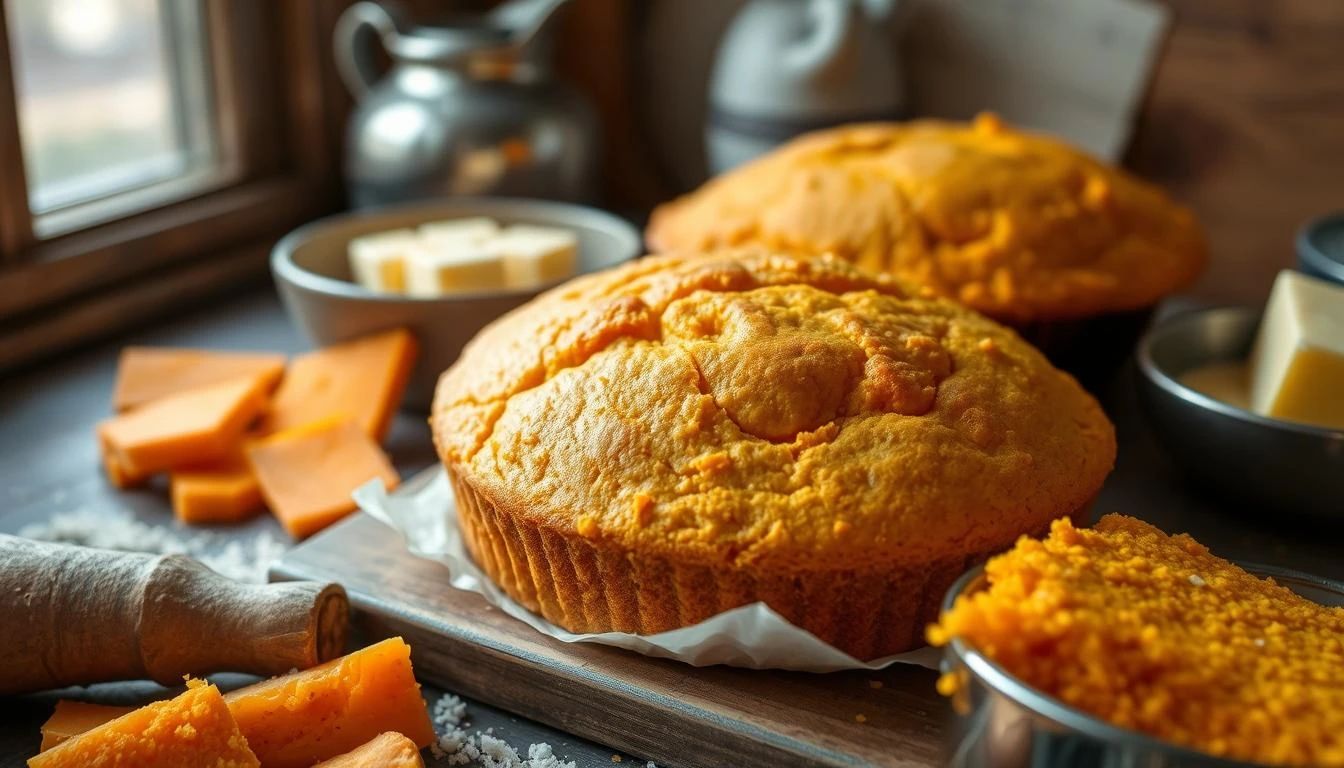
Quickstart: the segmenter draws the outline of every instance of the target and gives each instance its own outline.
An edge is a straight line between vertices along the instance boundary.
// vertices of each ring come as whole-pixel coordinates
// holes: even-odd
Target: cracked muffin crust
[[[645,236],[655,250],[679,251],[754,245],[805,254],[830,251],[869,270],[890,272],[1014,326],[1146,309],[1164,296],[1190,286],[1208,260],[1205,238],[1192,213],[1154,186],[1053,139],[1010,129],[993,115],[982,115],[970,124],[933,121],[854,125],[808,134],[655,210]]]
[[[892,278],[869,276],[837,258],[734,253],[654,257],[564,284],[485,328],[441,379],[431,419],[435,440],[458,497],[462,531],[475,560],[513,597],[568,630],[656,632],[690,624],[737,605],[762,600],[787,618],[855,656],[870,658],[914,647],[946,587],[972,562],[1087,506],[1114,462],[1113,429],[1093,399],[1011,331],[948,301],[924,297]]]

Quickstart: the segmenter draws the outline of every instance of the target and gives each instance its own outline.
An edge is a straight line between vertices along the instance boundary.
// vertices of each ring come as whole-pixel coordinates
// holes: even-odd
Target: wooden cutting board
[[[589,643],[565,644],[544,635],[487,604],[479,595],[451,588],[443,565],[411,556],[396,533],[361,512],[289,551],[272,569],[272,580],[306,579],[340,581],[348,591],[360,626],[375,637],[402,635],[411,645],[417,674],[435,684],[629,753],[649,756],[661,766],[771,768],[779,766],[936,766],[946,761],[944,732],[952,719],[950,708],[934,691],[936,672],[918,667],[897,664],[885,670],[819,674],[754,671],[723,667],[700,668]]]

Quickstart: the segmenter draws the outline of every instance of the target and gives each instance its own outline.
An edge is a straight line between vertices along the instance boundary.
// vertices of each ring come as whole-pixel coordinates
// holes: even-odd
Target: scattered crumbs
[[[863,714],[855,714],[855,721],[861,724],[867,722],[867,717]]]
[[[446,757],[449,765],[464,765],[476,759],[479,754],[479,749],[462,727],[466,706],[459,697],[451,694],[444,694],[435,703],[431,711],[431,719],[438,739],[431,747],[431,752],[437,759]]]
[[[883,683],[879,680],[868,680],[868,686],[872,689],[877,690],[883,688]]]
[[[517,751],[505,741],[493,735],[493,727],[470,735],[466,729],[466,704],[457,696],[445,693],[434,704],[431,710],[431,718],[437,737],[430,747],[431,754],[451,766],[477,765],[486,768],[576,768],[575,762],[562,760],[555,755],[551,746],[546,743],[534,743],[528,747],[526,759],[522,758]]]
[[[457,696],[450,694],[445,694],[436,701],[432,711],[432,719],[437,730],[442,730],[460,725],[465,716],[466,704]]]
[[[47,522],[30,524],[19,531],[20,536],[33,539],[124,551],[154,554],[182,554],[191,556],[222,575],[243,582],[266,583],[269,566],[287,550],[289,546],[270,531],[264,531],[244,541],[229,535],[200,530],[189,531],[177,526],[146,524],[125,513],[97,512],[82,508],[52,515]]]
[[[505,741],[489,734],[477,734],[479,744],[480,756],[479,760],[480,764],[489,768],[516,768],[523,763],[516,750]]]
[[[1196,574],[1192,574],[1188,577],[1190,583],[1195,586],[1198,587],[1204,586],[1206,582],[1202,578]]]
[[[618,754],[613,754],[610,760],[614,763],[618,763],[622,762],[622,757]]]
[[[563,761],[554,755],[551,745],[545,743],[536,743],[529,746],[528,753],[527,768],[576,768],[575,763],[571,761]]]

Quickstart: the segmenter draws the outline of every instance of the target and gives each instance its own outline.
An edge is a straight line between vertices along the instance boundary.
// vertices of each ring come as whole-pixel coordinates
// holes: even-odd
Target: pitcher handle
[[[386,47],[389,41],[399,35],[399,26],[394,9],[375,2],[364,0],[348,7],[339,17],[334,30],[333,51],[338,73],[356,100],[362,99],[378,78],[379,74],[372,46],[363,42],[363,33],[367,30],[376,33]]]

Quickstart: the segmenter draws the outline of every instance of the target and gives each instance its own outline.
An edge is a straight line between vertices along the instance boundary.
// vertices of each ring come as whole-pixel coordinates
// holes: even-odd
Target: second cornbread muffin
[[[655,210],[645,237],[655,249],[675,250],[751,246],[803,253],[831,251],[870,270],[890,272],[1007,323],[1031,329],[1043,323],[1142,310],[1194,282],[1208,258],[1204,235],[1190,210],[1174,202],[1164,191],[1055,139],[1013,129],[991,114],[967,123],[936,121],[853,125],[809,133]]]
[[[1113,429],[1093,399],[1012,332],[948,301],[918,297],[890,277],[873,277],[838,259],[745,252],[651,258],[564,284],[484,329],[440,381],[432,416],[435,440],[457,495],[462,531],[474,559],[515,599],[568,630],[654,633],[691,624],[739,605],[762,600],[789,620],[858,658],[872,658],[914,647],[946,588],[968,566],[1055,519],[1085,510],[1113,464]]]

